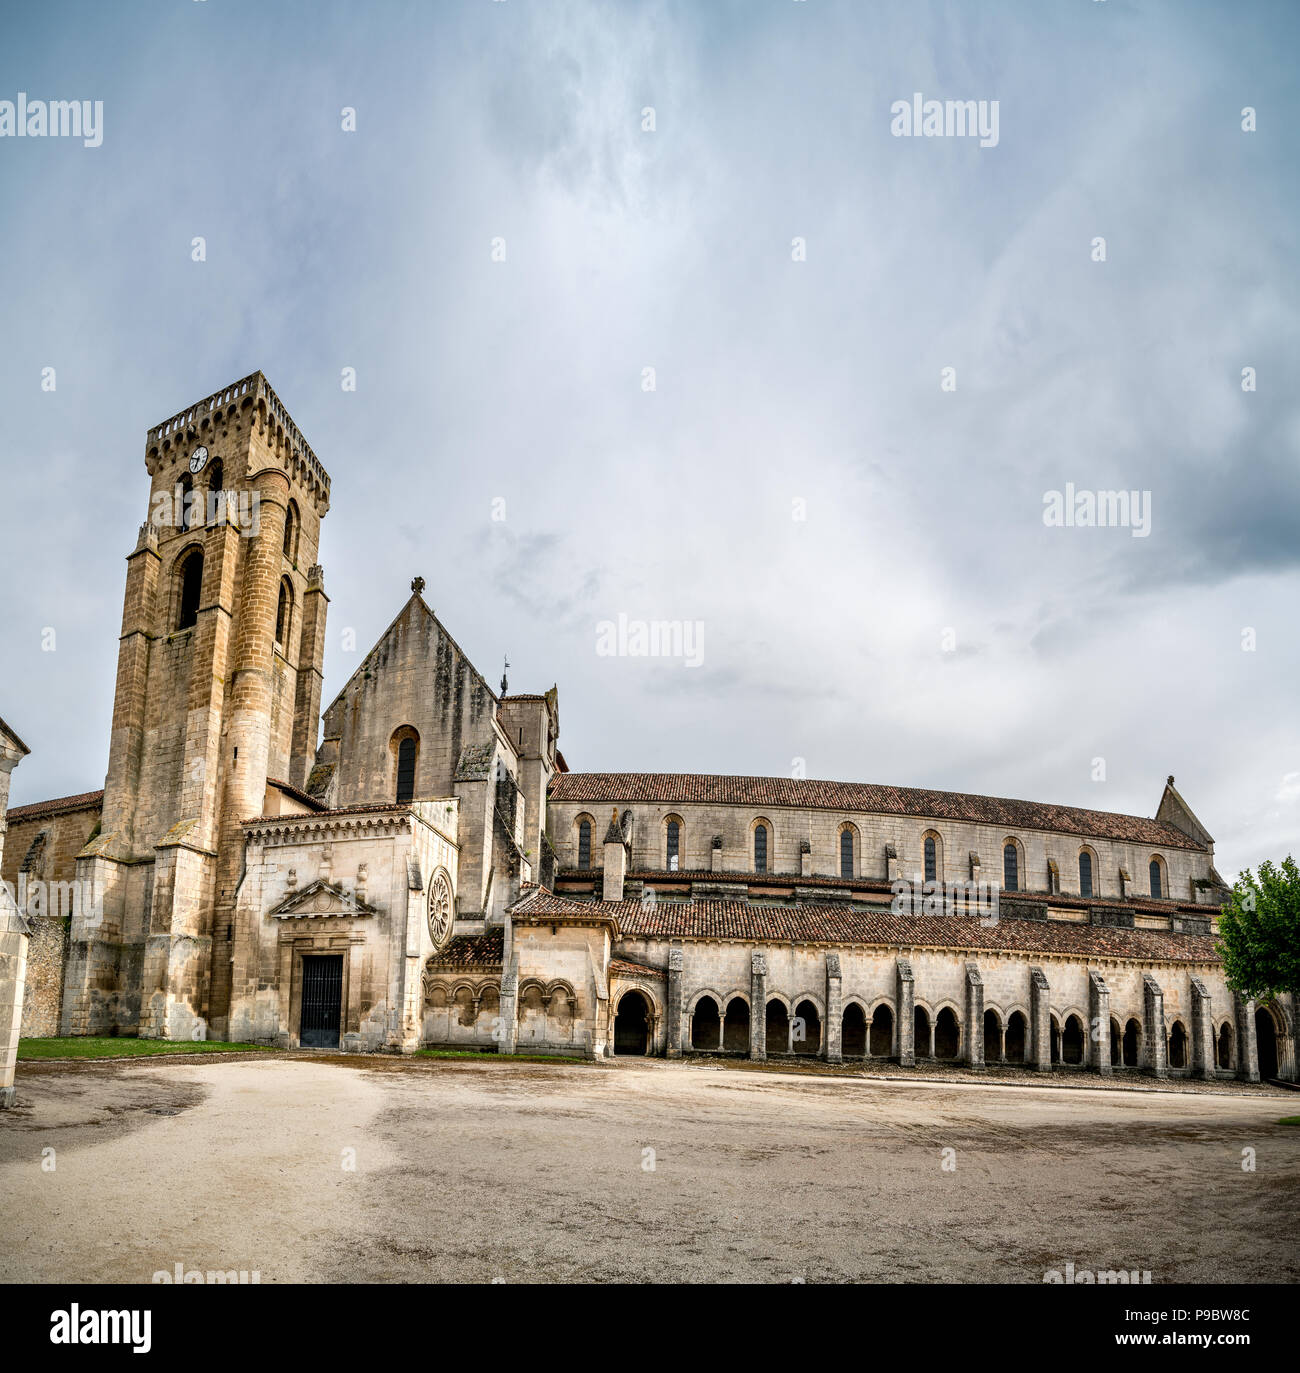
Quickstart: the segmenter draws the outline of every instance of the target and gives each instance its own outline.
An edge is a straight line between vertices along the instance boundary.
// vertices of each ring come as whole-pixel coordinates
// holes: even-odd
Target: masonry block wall
[[[1011,837],[1023,845],[1021,890],[1049,891],[1048,861],[1056,863],[1062,895],[1079,895],[1079,854],[1085,847],[1095,853],[1094,897],[1122,898],[1120,869],[1134,879],[1127,895],[1149,896],[1149,863],[1156,856],[1165,864],[1167,888],[1162,895],[1186,902],[1201,899],[1194,882],[1212,878],[1212,848],[1193,847],[1193,840],[1169,829],[1159,843],[1137,844],[1038,830],[1016,830],[962,821],[807,808],[691,804],[686,802],[648,803],[619,799],[620,809],[631,807],[638,818],[632,866],[636,871],[663,872],[666,868],[666,819],[680,817],[680,871],[746,873],[754,871],[753,826],[760,818],[770,825],[772,845],[767,867],[775,874],[802,874],[801,845],[809,843],[810,876],[840,879],[840,834],[846,822],[854,828],[854,879],[891,880],[885,849],[891,845],[898,854],[897,875],[910,881],[924,872],[923,839],[928,833],[936,838],[937,878],[951,883],[970,879],[970,852],[980,854],[983,880],[1001,883],[1003,845]],[[578,820],[607,818],[610,801],[588,802],[566,799],[565,787],[578,785],[560,777],[550,800],[550,833],[563,869],[577,868]],[[719,853],[711,844],[718,834],[724,840]]]
[[[299,691],[298,674],[319,675],[323,653],[317,556],[320,523],[329,503],[329,477],[259,372],[205,399],[148,433],[145,463],[151,479],[149,517],[129,558],[101,834],[79,861],[79,879],[98,883],[106,895],[104,919],[72,928],[64,994],[63,1022],[77,1031],[183,1037],[224,1036],[229,1006],[233,900],[243,859],[238,825],[259,812],[268,776],[285,778],[306,766],[292,754],[317,736],[310,685]],[[177,499],[192,487],[200,502],[188,514]],[[310,603],[314,627],[304,641],[303,622]]]

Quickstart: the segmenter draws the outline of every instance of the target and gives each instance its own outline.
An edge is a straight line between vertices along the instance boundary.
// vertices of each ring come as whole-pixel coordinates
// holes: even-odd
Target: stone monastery
[[[1214,867],[1212,838],[1169,779],[1152,818],[930,790],[786,778],[570,772],[559,749],[558,695],[494,692],[425,603],[422,579],[339,695],[321,711],[327,596],[317,551],[331,480],[264,376],[256,372],[148,430],[149,515],[129,556],[105,790],[9,810],[4,880],[76,884],[71,921],[30,909],[23,1033],[186,1037],[405,1053],[432,1044],[585,1055],[690,1053],[1025,1065],[1036,1069],[1296,1079],[1296,1005],[1255,1006],[1227,989],[1213,936],[1224,886]],[[998,893],[995,912],[944,897],[899,906],[892,883]],[[256,533],[223,516],[223,491],[232,509],[257,508]],[[6,772],[27,748],[0,725]],[[172,492],[184,498],[176,519],[159,520]]]

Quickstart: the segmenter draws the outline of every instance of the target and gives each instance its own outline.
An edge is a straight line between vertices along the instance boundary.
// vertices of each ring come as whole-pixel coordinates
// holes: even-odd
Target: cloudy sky
[[[14,775],[13,805],[103,785],[126,555],[147,512],[144,431],[226,383],[262,368],[333,477],[322,551],[330,600],[326,701],[339,689],[423,574],[430,603],[493,684],[508,651],[512,690],[560,688],[562,747],[572,768],[790,774],[920,785],[1152,814],[1168,773],[1215,836],[1221,872],[1300,850],[1300,358],[1295,250],[1300,13],[1293,4],[1114,0],[956,4],[811,0],[440,0],[434,3],[55,2],[11,12],[0,57],[0,98],[102,100],[103,142],[0,137],[0,336],[3,715],[34,750]],[[1149,492],[1150,530],[1045,526],[1044,496],[1067,488]],[[894,136],[892,103],[923,99],[998,101],[998,139]],[[619,618],[702,623],[702,662],[598,654],[598,624]]]

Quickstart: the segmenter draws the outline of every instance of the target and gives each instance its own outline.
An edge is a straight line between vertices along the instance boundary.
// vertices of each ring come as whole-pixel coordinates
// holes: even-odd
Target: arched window
[[[1150,893],[1153,898],[1163,899],[1163,877],[1160,858],[1152,858],[1149,865]]]
[[[937,882],[937,845],[933,836],[927,836],[924,841],[923,849],[924,861],[924,879],[928,882]]]
[[[1092,857],[1090,851],[1084,850],[1079,853],[1079,884],[1080,895],[1084,897],[1093,897],[1093,870]]]
[[[284,556],[292,561],[296,560],[298,544],[298,536],[300,525],[300,520],[296,503],[291,500],[288,505],[286,512],[284,531],[283,550]]]
[[[1014,841],[1007,841],[1004,846],[1003,856],[1004,860],[1003,889],[1010,892],[1015,892],[1019,890],[1019,858],[1018,849]]]
[[[277,643],[283,646],[287,643],[287,639],[291,626],[293,595],[291,585],[287,578],[283,578],[280,585],[277,613],[275,637]]]
[[[417,766],[420,742],[418,733],[413,727],[403,726],[395,731],[390,741],[390,747],[395,761],[395,799],[399,804],[415,800]]]
[[[208,521],[223,522],[225,517],[223,465],[221,459],[214,459],[209,465],[207,509],[206,513]]]
[[[178,528],[187,529],[197,522],[195,518],[193,494],[193,479],[191,474],[187,472],[182,475],[180,483],[180,508],[176,513],[175,524]]]
[[[414,738],[406,737],[399,741],[396,798],[399,803],[412,800],[414,796],[417,749]]]
[[[851,880],[854,876],[854,833],[852,827],[845,827],[840,833],[840,875],[842,879]]]
[[[761,821],[755,825],[753,842],[754,852],[754,872],[759,873],[765,873],[769,871],[769,855],[770,837],[767,822]]]
[[[675,871],[679,870],[681,823],[676,817],[669,817],[666,823],[666,867],[668,871]]]
[[[203,570],[203,553],[196,548],[185,557],[180,570],[180,587],[176,627],[179,631],[196,625],[201,598]]]
[[[578,824],[578,858],[577,865],[580,870],[588,870],[591,865],[591,852],[592,822],[586,818],[582,818]]]

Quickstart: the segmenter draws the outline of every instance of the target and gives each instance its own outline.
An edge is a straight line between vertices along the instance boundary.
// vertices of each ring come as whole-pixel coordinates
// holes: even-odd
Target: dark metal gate
[[[339,1047],[342,977],[342,955],[304,955],[302,959],[303,977],[300,1042],[303,1047]]]

